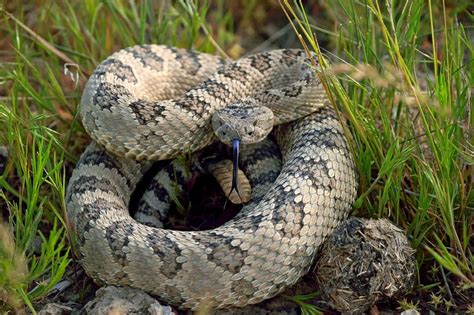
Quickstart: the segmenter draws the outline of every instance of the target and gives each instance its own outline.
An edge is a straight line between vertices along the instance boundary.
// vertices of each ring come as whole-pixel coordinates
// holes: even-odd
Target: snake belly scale
[[[355,197],[357,186],[354,165],[341,125],[329,104],[323,88],[313,74],[304,53],[300,50],[279,50],[254,55],[232,62],[209,55],[155,45],[144,45],[125,49],[113,55],[101,64],[90,78],[83,95],[81,111],[84,126],[95,141],[84,152],[70,179],[66,198],[68,213],[76,233],[83,267],[90,276],[107,284],[136,287],[157,295],[169,303],[186,309],[239,307],[256,303],[274,296],[295,283],[307,272],[323,239],[348,215]],[[132,192],[151,162],[136,161],[172,158],[184,152],[193,152],[208,145],[214,138],[209,125],[214,111],[240,99],[254,100],[272,109],[276,126],[273,132],[283,156],[282,170],[276,180],[258,201],[245,206],[239,215],[216,229],[204,231],[176,231],[150,227],[139,223],[129,216],[128,205]]]

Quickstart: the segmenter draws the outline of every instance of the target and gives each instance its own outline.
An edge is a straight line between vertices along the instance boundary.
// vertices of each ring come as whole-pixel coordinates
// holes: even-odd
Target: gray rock
[[[73,309],[67,306],[55,303],[48,303],[37,313],[40,315],[57,315],[70,314],[73,310]]]
[[[125,288],[112,286],[108,286],[99,289],[96,293],[96,297],[91,301],[86,304],[83,310],[86,314],[96,315],[107,314],[113,315],[138,314],[163,315],[170,315],[175,314],[170,306],[163,306],[155,299],[141,290],[130,288]]]

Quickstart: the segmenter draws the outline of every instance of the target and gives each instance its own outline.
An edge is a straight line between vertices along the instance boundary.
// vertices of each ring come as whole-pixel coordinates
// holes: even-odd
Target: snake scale
[[[136,287],[157,295],[166,302],[184,309],[240,307],[273,297],[298,281],[309,269],[323,240],[348,215],[355,197],[357,186],[354,165],[342,128],[304,51],[295,49],[274,50],[231,61],[207,54],[156,45],[142,45],[124,49],[112,55],[98,66],[86,85],[80,108],[83,125],[94,140],[82,155],[69,182],[66,199],[69,217],[76,233],[83,267],[91,277],[106,284]],[[128,208],[131,194],[151,163],[145,160],[158,160],[174,158],[184,152],[194,152],[209,145],[215,138],[211,125],[212,115],[229,105],[237,108],[250,102],[266,106],[274,113],[273,124],[277,125],[272,132],[281,151],[283,164],[279,175],[262,192],[260,197],[247,204],[236,217],[216,229],[201,231],[177,231],[151,227],[137,222],[130,216]],[[252,182],[259,177],[259,169],[265,169],[264,160],[253,162],[253,173],[247,174]]]

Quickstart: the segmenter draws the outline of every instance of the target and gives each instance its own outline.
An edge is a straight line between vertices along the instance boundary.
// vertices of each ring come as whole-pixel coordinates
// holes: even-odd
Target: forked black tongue
[[[240,140],[238,139],[233,139],[232,141],[233,157],[232,184],[231,188],[231,192],[235,189],[238,194],[239,194],[237,184],[238,184],[237,180],[238,172],[238,167],[240,148]]]
[[[232,183],[231,188],[229,192],[228,197],[229,199],[230,194],[235,190],[240,199],[242,200],[238,188],[238,167],[240,148],[240,140],[238,139],[233,139],[232,142],[233,161],[232,176]],[[228,200],[227,199],[224,205],[224,210],[225,208]]]

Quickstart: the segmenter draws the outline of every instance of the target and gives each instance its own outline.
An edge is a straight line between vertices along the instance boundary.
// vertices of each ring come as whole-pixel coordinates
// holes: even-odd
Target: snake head
[[[230,144],[234,139],[238,139],[243,144],[250,144],[262,141],[272,130],[274,121],[274,116],[272,111],[267,107],[255,105],[249,101],[242,101],[225,107],[215,112],[212,117],[212,127],[217,138],[223,143]]]
[[[232,145],[233,157],[233,163],[232,186],[230,192],[235,190],[239,196],[237,178],[240,144],[250,144],[262,141],[272,130],[274,122],[274,116],[272,111],[267,107],[255,105],[251,100],[245,100],[227,106],[215,112],[212,118],[212,127],[218,139],[223,143]]]

